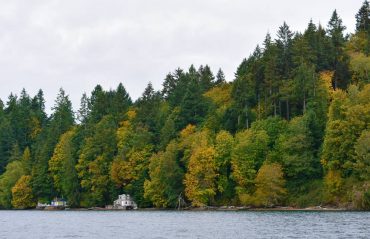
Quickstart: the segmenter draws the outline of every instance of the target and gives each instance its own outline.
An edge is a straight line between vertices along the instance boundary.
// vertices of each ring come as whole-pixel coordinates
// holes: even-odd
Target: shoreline
[[[23,209],[26,210],[49,211],[139,211],[143,212],[158,211],[186,211],[193,212],[216,211],[224,212],[228,211],[233,212],[242,211],[246,212],[248,211],[255,212],[262,211],[260,212],[267,211],[282,211],[289,212],[287,211],[298,212],[302,211],[311,212],[322,212],[326,211],[330,212],[334,212],[339,211],[337,212],[356,211],[363,211],[361,210],[357,210],[345,208],[323,207],[308,207],[304,208],[286,207],[262,208],[238,207],[215,207],[193,208],[185,208],[180,210],[172,208],[141,208],[133,210],[117,209],[111,209],[96,207],[92,208],[67,208],[63,210],[54,210],[32,209]],[[11,210],[20,210],[18,209],[8,209]]]
[[[101,207],[81,208],[74,208],[52,209],[43,209],[39,208],[23,209],[0,209],[0,211],[12,210],[17,211],[23,210],[30,211],[51,211],[49,212],[58,211],[139,211],[143,212],[148,211],[146,212],[155,211],[182,211],[197,212],[214,211],[227,212],[227,211],[234,212],[241,211],[248,212],[246,211],[257,212],[259,211],[264,212],[269,212],[274,211],[287,212],[291,211],[292,212],[327,212],[356,212],[354,211],[362,212],[360,211],[366,212],[366,210],[358,210],[349,208],[331,207],[314,206],[302,208],[292,207],[288,206],[282,207],[260,208],[240,206],[241,207],[233,206],[222,206],[220,207],[190,207],[181,209],[171,208],[141,208],[128,210],[124,209],[114,209]]]

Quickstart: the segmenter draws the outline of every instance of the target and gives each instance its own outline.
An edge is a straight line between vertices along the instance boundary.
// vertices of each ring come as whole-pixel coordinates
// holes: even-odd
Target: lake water
[[[0,238],[121,238],[233,238],[370,238],[370,212],[298,212],[288,211],[284,212],[274,211],[261,211],[227,212],[211,211],[201,212],[187,211],[183,212],[171,211],[0,211]]]

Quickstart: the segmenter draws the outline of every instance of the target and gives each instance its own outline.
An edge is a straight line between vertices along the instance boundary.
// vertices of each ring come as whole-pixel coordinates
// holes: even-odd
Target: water
[[[0,211],[0,238],[121,238],[210,238],[214,239],[219,238],[370,238],[370,212],[295,212],[289,211],[285,212],[271,211],[254,212],[250,211],[238,212],[221,212],[217,211],[199,212],[156,211],[23,211]]]

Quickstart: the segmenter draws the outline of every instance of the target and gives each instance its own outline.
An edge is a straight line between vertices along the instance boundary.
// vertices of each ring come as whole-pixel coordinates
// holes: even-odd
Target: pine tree
[[[339,88],[344,89],[346,88],[350,80],[349,63],[349,58],[343,50],[345,42],[345,38],[344,37],[343,32],[346,28],[342,23],[342,19],[340,18],[335,10],[332,15],[328,24],[328,34],[331,39],[332,48],[332,52],[331,54],[333,58],[331,63],[332,67],[335,71],[333,78],[333,88],[335,89]]]
[[[200,66],[199,71],[198,69],[199,79],[199,85],[202,91],[204,92],[209,90],[214,84],[214,77],[212,72],[209,66],[207,65],[205,66]]]
[[[292,42],[293,34],[289,28],[285,21],[282,26],[280,26],[278,31],[277,34],[278,38],[276,40],[276,44],[278,51],[278,67],[279,75],[284,79],[290,78],[289,77],[291,72],[292,64]]]
[[[362,5],[357,14],[356,15],[356,31],[359,32],[361,31],[369,33],[370,23],[370,9],[369,4],[367,0],[365,0]]]
[[[216,76],[216,80],[215,85],[217,85],[221,84],[226,83],[226,81],[224,73],[221,68],[220,68],[217,73]]]
[[[83,93],[82,97],[80,101],[80,107],[78,111],[77,116],[78,121],[84,124],[86,124],[86,122],[89,116],[90,111],[89,108],[89,99],[86,94],[87,93]]]
[[[32,188],[37,199],[47,202],[52,197],[54,189],[53,190],[52,180],[48,172],[48,163],[52,156],[55,147],[58,142],[60,136],[69,130],[74,124],[74,116],[71,102],[63,89],[60,90],[53,108],[53,112],[45,129],[38,137],[32,149],[34,153],[34,162],[31,175],[32,177]]]

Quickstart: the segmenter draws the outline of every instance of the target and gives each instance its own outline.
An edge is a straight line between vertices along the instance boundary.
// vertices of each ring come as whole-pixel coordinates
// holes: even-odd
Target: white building
[[[51,206],[56,207],[65,207],[67,206],[67,202],[63,199],[58,198],[54,198],[53,202],[52,200],[51,202]]]
[[[133,200],[129,194],[122,194],[121,196],[120,194],[118,199],[114,201],[113,207],[117,209],[137,209],[137,205]]]

